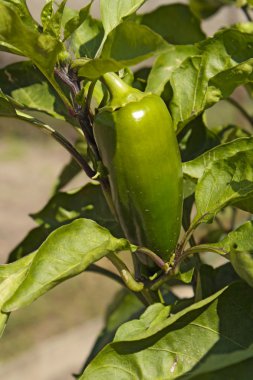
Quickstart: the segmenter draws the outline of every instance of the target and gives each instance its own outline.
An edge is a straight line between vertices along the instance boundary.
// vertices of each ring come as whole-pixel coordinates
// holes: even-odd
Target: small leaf
[[[203,244],[196,247],[201,250],[205,250],[207,251],[211,249],[223,255],[225,254],[230,260],[237,274],[243,279],[251,286],[253,287],[253,221],[248,221],[235,230],[231,232],[223,239],[217,243],[207,244]]]
[[[43,30],[45,30],[50,22],[50,20],[53,14],[53,0],[47,0],[47,1],[42,10],[40,16],[43,28]]]
[[[67,22],[64,27],[64,40],[68,39],[80,26],[80,25],[84,23],[84,22],[87,18],[89,14],[90,8],[92,4],[93,0],[88,4],[88,5],[83,8],[81,8],[77,15],[72,18],[69,20]]]
[[[58,8],[55,13],[51,12],[50,11],[50,5],[49,6],[49,10],[48,15],[49,17],[48,22],[44,23],[43,28],[44,33],[45,33],[49,34],[58,39],[60,39],[61,35],[61,30],[63,14],[65,6],[67,0],[62,0],[58,7]],[[52,1],[49,1],[49,5],[51,2]]]
[[[78,58],[83,57],[94,58],[102,41],[104,34],[102,23],[98,20],[94,19],[88,14],[84,21],[68,38],[68,42],[69,50],[73,52],[74,57]],[[79,12],[69,8],[65,7],[63,21],[66,29],[66,24],[72,19],[80,19]]]
[[[122,22],[124,18],[136,12],[139,7],[146,1],[144,0],[123,0],[125,1],[117,0],[101,0],[100,5],[101,19],[104,27],[105,33],[105,37],[115,28]]]
[[[4,305],[3,310],[9,312],[28,305],[55,286],[65,280],[77,275],[85,270],[90,264],[95,262],[110,253],[126,249],[129,247],[129,243],[124,239],[117,239],[112,236],[109,231],[101,227],[93,221],[88,219],[79,219],[67,225],[63,226],[52,232],[44,243],[39,248],[25,279],[9,301]]]
[[[114,298],[113,302],[109,306],[106,315],[105,326],[99,335],[98,339],[96,341],[88,358],[83,369],[84,370],[90,362],[101,350],[104,346],[112,341],[115,335],[116,330],[124,323],[128,321],[138,317],[143,311],[144,308],[143,305],[133,293],[129,293],[126,289],[123,289],[118,292]]]
[[[197,184],[195,195],[197,211],[195,221],[200,220],[203,222],[211,220],[221,209],[228,205],[245,198],[248,196],[253,195],[253,156],[252,151],[247,151],[245,152],[240,152],[229,158],[214,162],[205,172]]]
[[[147,14],[140,15],[140,20],[141,24],[145,25],[159,34],[167,41],[172,44],[177,45],[182,45],[191,44],[203,40],[205,36],[200,27],[200,21],[196,18],[187,5],[183,4],[172,4],[168,5],[162,6]]]

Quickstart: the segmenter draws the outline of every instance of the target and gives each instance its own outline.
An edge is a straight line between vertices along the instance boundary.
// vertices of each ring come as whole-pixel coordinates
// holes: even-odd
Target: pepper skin
[[[180,155],[171,117],[162,99],[158,96],[148,93],[143,93],[129,86],[114,73],[106,73],[104,77],[104,81],[108,88],[111,97],[110,104],[100,110],[95,117],[94,130],[95,139],[104,165],[108,173],[114,207],[117,217],[126,237],[134,244],[149,248],[167,262],[175,248],[180,232],[182,208],[182,171]]]

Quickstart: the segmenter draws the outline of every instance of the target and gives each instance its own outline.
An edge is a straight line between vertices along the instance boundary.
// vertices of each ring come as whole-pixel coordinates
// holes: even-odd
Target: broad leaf
[[[3,307],[3,312],[9,312],[31,304],[32,302],[58,284],[67,279],[77,275],[82,272],[92,263],[97,261],[111,252],[115,252],[129,248],[129,243],[124,239],[117,239],[112,236],[109,231],[103,228],[90,219],[78,219],[71,223],[61,227],[51,233],[47,239],[38,250],[36,255],[23,282],[14,294]]]
[[[197,185],[195,194],[197,213],[195,220],[205,222],[210,220],[224,207],[237,201],[244,199],[248,196],[253,195],[253,155],[252,151],[247,151],[245,152],[240,152],[229,158],[214,162],[205,172],[199,181]]]
[[[130,320],[137,318],[142,313],[144,308],[143,305],[133,293],[128,293],[130,292],[124,289],[118,292],[115,297],[112,303],[109,305],[106,316],[105,325],[98,337],[87,360],[83,369],[84,370],[89,363],[101,350],[104,346],[112,341],[115,335],[117,329],[124,323]]]
[[[0,265],[0,338],[7,321],[8,317],[8,313],[2,312],[2,307],[5,302],[12,296],[23,281],[31,264],[35,257],[35,253],[34,253],[18,261],[11,264]]]
[[[249,59],[243,63],[222,72],[218,74],[211,79],[208,84],[209,87],[207,93],[207,98],[212,98],[212,94],[214,91],[214,96],[217,96],[217,89],[219,92],[219,98],[221,99],[229,97],[233,93],[234,89],[242,84],[246,84],[253,81],[253,59]]]
[[[210,355],[204,363],[192,370],[189,376],[184,376],[181,380],[209,380],[213,379],[217,380],[232,379],[235,374],[240,374],[240,380],[248,380],[249,377],[252,370],[253,352],[253,344],[249,348],[231,353],[215,355]]]
[[[100,6],[101,18],[105,32],[105,37],[115,28],[122,22],[124,18],[136,12],[139,7],[146,1],[144,0],[123,0],[125,1],[119,0],[100,0]]]
[[[141,15],[140,20],[141,24],[145,25],[159,34],[167,41],[172,44],[177,45],[182,45],[191,44],[203,40],[205,36],[200,27],[200,21],[196,18],[187,5],[183,4],[171,4],[169,5],[161,6],[150,13]]]
[[[10,253],[8,259],[8,263],[13,262],[33,252],[39,248],[41,244],[45,241],[51,231],[43,225],[40,226],[35,228],[34,228],[30,231],[28,233],[24,238]]]
[[[94,58],[97,52],[103,38],[104,33],[101,21],[94,19],[88,14],[84,21],[80,25],[77,29],[73,30],[74,24],[77,26],[76,21],[84,19],[84,14],[86,13],[85,8],[79,12],[75,10],[65,7],[64,15],[63,18],[65,26],[65,39],[68,34],[71,30],[72,32],[67,41],[70,50],[76,58],[83,57]]]
[[[39,224],[44,224],[46,228],[54,229],[74,219],[81,217],[91,219],[95,221],[102,226],[107,228],[115,235],[122,236],[121,230],[113,215],[111,213],[101,189],[100,185],[96,184],[88,183],[84,187],[67,192],[57,192],[40,211],[31,215],[34,220]]]
[[[235,155],[239,152],[245,152],[253,150],[253,137],[248,137],[250,138],[244,137],[246,138],[240,138],[225,144],[220,145],[208,151],[191,161],[183,163],[183,170],[184,174],[197,179],[201,177],[204,173],[214,162],[222,160],[231,157]]]
[[[38,30],[29,26],[22,20],[18,14],[14,12],[12,8],[7,6],[5,2],[0,4],[0,50],[9,51],[9,52],[24,56],[30,59],[48,79],[65,103],[69,106],[69,101],[59,86],[54,78],[53,68],[58,58],[58,55],[64,51],[64,48],[61,42],[52,36],[48,34],[38,32]]]
[[[228,90],[228,85],[226,81],[218,80],[218,87],[214,86],[217,81],[211,83],[208,91],[209,81],[215,76],[227,70],[231,83],[230,90],[239,84],[246,83],[251,79],[251,73],[248,62],[246,66],[241,65],[253,57],[253,36],[251,27],[243,28],[239,26],[234,27],[222,30],[213,37],[205,40],[197,44],[199,51],[198,55],[186,59],[172,74],[170,78],[170,82],[173,92],[173,96],[170,105],[170,107],[175,124],[179,131],[192,119],[204,110],[219,101],[224,90],[224,96]],[[240,74],[240,70],[243,66],[243,74]]]
[[[181,153],[182,161],[192,160],[197,157],[198,157],[206,151],[208,151],[215,146],[219,145],[220,141],[216,134],[211,131],[207,127],[204,114],[201,114],[187,125],[187,126],[178,137],[180,144],[179,143]]]
[[[0,89],[0,116],[7,117],[15,117],[17,116],[15,108],[11,103],[7,97],[5,96],[1,90],[1,86]]]
[[[10,253],[8,261],[16,260],[39,248],[39,247],[45,240],[49,234],[57,228],[72,221],[77,218],[83,217],[91,219],[95,221],[104,227],[108,228],[115,236],[121,237],[123,234],[119,225],[110,211],[103,194],[99,185],[90,183],[81,188],[67,192],[56,192],[53,196],[43,208],[35,214],[31,215],[35,221],[39,224],[39,227],[32,229],[18,245]]]
[[[41,73],[33,64],[31,61],[22,61],[7,66],[0,70],[0,86],[3,92],[25,106],[26,108],[44,112],[58,119],[65,119],[73,123],[76,122],[70,116],[61,100],[51,85]]]
[[[200,19],[204,18],[204,19],[209,17],[211,16],[219,10],[222,6],[231,4],[235,4],[236,0],[204,0],[206,1],[200,0],[190,0],[189,2],[192,10]]]
[[[101,57],[93,60],[81,60],[74,62],[74,66],[79,67],[79,75],[91,79],[95,79],[107,72],[112,71],[118,71],[126,66],[134,65],[164,50],[168,49],[169,44],[160,36],[147,27],[128,21],[124,21],[109,34],[103,47]],[[129,46],[126,50],[125,46]]]
[[[136,340],[141,336],[139,331],[135,340],[130,340],[136,330],[137,321],[129,322],[118,329],[115,341],[104,348],[91,363],[84,372],[80,379],[83,380],[87,379],[91,380],[102,378],[118,379],[141,378],[149,380],[160,379],[175,379],[190,372],[200,363],[205,363],[210,356],[217,355],[217,362],[222,368],[220,358],[225,354],[237,354],[246,358],[251,356],[241,354],[242,350],[247,350],[253,344],[253,329],[251,311],[253,304],[253,291],[245,284],[238,283],[231,286],[226,290],[217,294],[208,302],[201,301],[190,307],[166,319],[166,307],[161,305],[154,305],[149,307],[139,320],[139,328],[143,330],[142,339]],[[155,333],[149,335],[149,325],[164,325],[166,320],[167,326]],[[223,362],[223,368],[227,366],[231,361]],[[252,372],[253,363],[251,362],[249,377]]]
[[[23,22],[29,26],[33,28],[38,28],[38,25],[31,15],[26,3],[26,0],[1,0],[2,3],[4,3],[13,9],[20,17]]]
[[[148,80],[146,91],[150,91],[159,95],[163,92],[165,85],[170,79],[172,73],[175,69],[179,67],[182,62],[188,57],[198,54],[198,49],[194,46],[172,46],[167,50],[169,51],[159,55],[152,67]]]

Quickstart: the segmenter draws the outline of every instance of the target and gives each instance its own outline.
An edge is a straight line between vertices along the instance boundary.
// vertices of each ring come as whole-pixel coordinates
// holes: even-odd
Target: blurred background
[[[40,380],[63,380],[71,379],[71,373],[78,372],[81,365],[102,325],[102,316],[116,291],[118,287],[115,283],[95,274],[85,273],[57,287],[27,308],[16,312],[11,315],[10,321],[0,342],[0,379],[17,380],[33,379]],[[38,211],[45,203],[49,197],[57,176],[69,158],[64,149],[49,137],[27,125],[11,119],[0,118],[0,262],[4,263],[9,253],[35,224],[28,214]],[[203,23],[203,29],[210,36],[220,27],[240,21],[245,21],[244,15],[238,10],[231,7],[226,7]],[[221,102],[208,111],[208,122],[210,127],[227,123],[245,122],[233,107],[225,102]],[[45,0],[26,0],[32,13],[37,20]],[[65,124],[54,119],[44,119],[55,128],[59,128],[67,137],[71,138],[70,128]],[[141,12],[147,12],[163,4],[168,4],[176,1],[166,1],[150,0],[141,8]],[[12,62],[22,59],[6,53],[0,53],[0,64],[1,68]],[[71,184],[71,188],[83,185],[87,178],[82,173]],[[77,9],[84,6],[87,2],[76,0],[69,0],[67,5]],[[238,89],[235,95],[242,102],[248,102],[244,90]],[[93,6],[93,15],[99,18],[99,2],[95,0]],[[223,108],[222,120],[218,111]]]

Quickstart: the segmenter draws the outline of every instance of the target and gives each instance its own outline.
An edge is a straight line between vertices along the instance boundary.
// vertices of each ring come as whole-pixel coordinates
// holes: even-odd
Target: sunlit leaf
[[[127,249],[129,244],[126,240],[114,238],[109,231],[103,228],[90,219],[78,219],[67,225],[60,227],[49,235],[47,239],[38,250],[35,257],[23,282],[11,298],[5,304],[3,308],[3,312],[9,312],[28,305],[55,286],[65,280],[77,275],[85,270],[90,264],[95,262],[111,252]]]

